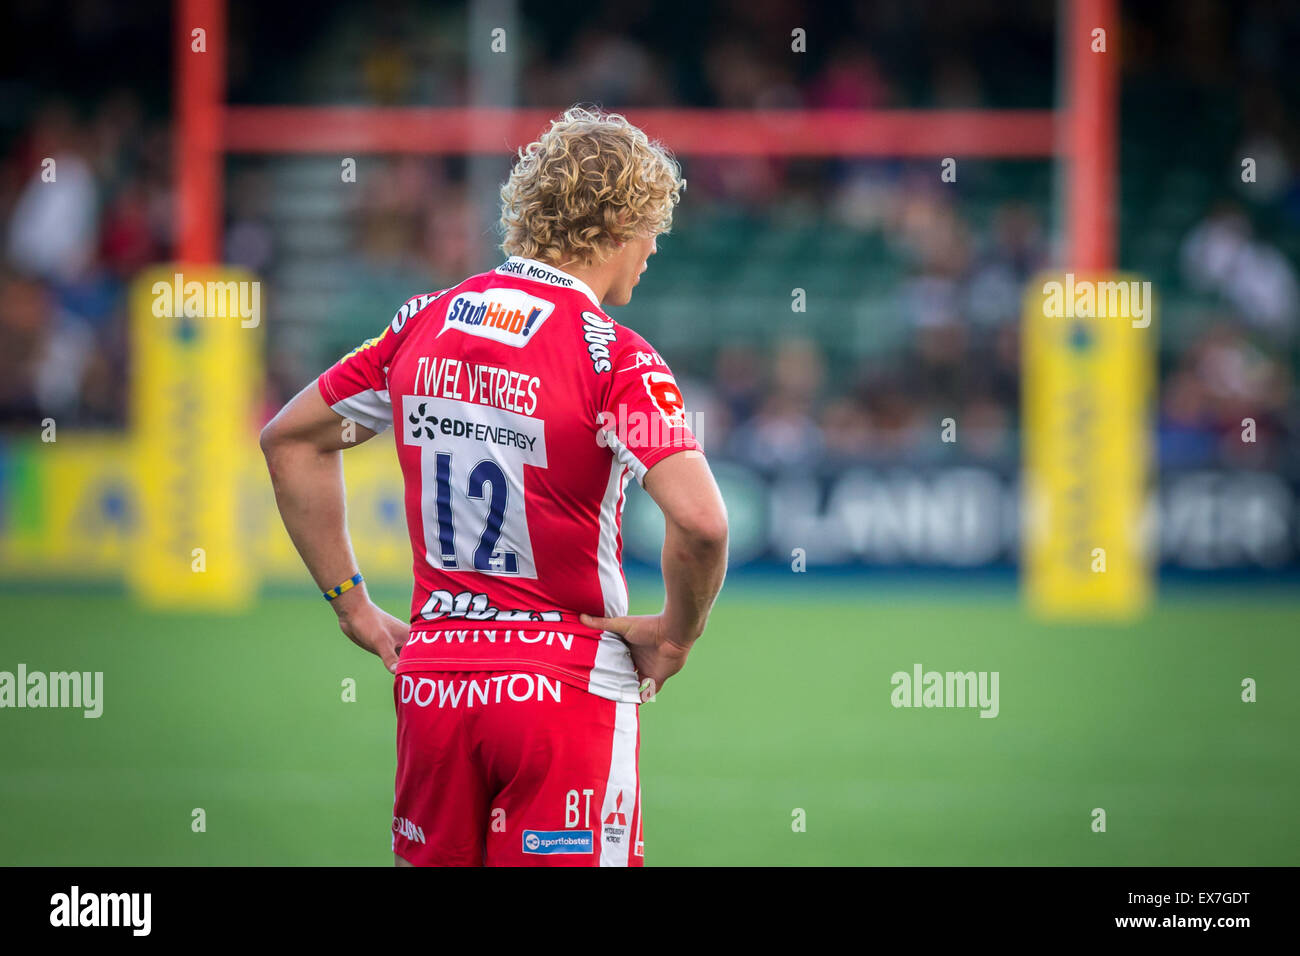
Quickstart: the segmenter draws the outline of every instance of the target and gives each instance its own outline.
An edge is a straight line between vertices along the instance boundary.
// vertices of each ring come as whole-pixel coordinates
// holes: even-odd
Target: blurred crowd
[[[767,468],[800,467],[809,460],[929,463],[957,458],[1003,464],[1016,461],[1020,396],[1020,314],[1022,289],[1047,259],[1046,243],[1035,216],[1014,201],[1000,207],[978,253],[947,231],[916,238],[915,271],[902,281],[899,299],[911,331],[904,346],[843,364],[824,343],[805,337],[781,337],[769,351],[741,342],[721,347],[713,367],[686,386],[709,442],[734,457]],[[1183,238],[1179,251],[1181,279],[1198,295],[1182,300],[1185,315],[1167,319],[1157,298],[1157,317],[1180,325],[1158,356],[1159,390],[1155,409],[1159,458],[1166,467],[1192,467],[1210,464],[1295,468],[1300,445],[1296,383],[1300,298],[1294,266],[1272,245],[1252,237],[1247,219],[1235,205],[1213,210]]]
[[[171,249],[173,212],[170,185],[170,133],[167,124],[146,118],[136,96],[118,91],[97,101],[88,111],[62,101],[44,105],[9,146],[0,165],[0,214],[4,256],[0,271],[0,424],[28,428],[45,417],[77,425],[118,425],[124,420],[126,400],[126,287],[135,274],[148,264],[166,261]]]
[[[818,220],[885,237],[903,270],[883,301],[905,331],[890,347],[850,355],[810,335],[723,342],[704,355],[673,355],[710,446],[767,468],[864,459],[927,461],[959,453],[934,439],[946,417],[957,423],[960,455],[1007,463],[1015,461],[1019,412],[1019,313],[1026,280],[1054,260],[1043,206],[1003,192],[980,214],[936,186],[933,170],[892,163],[787,162],[758,159],[689,160],[689,204],[678,221],[698,230],[736,209],[761,218],[772,231]],[[1053,5],[1029,5],[1013,17],[998,3],[837,5],[807,17],[796,2],[717,0],[680,22],[658,23],[649,4],[616,5],[597,17],[583,17],[581,4],[521,5],[518,105],[551,107],[581,100],[613,108],[683,104],[738,108],[1049,106],[1051,102]],[[1159,425],[1161,460],[1183,466],[1220,462],[1273,465],[1300,446],[1300,404],[1296,390],[1300,313],[1295,251],[1276,242],[1279,230],[1300,233],[1300,136],[1272,80],[1285,72],[1285,41],[1297,24],[1275,4],[1244,3],[1230,25],[1212,3],[1171,4],[1130,24],[1133,81],[1190,61],[1188,85],[1222,94],[1247,76],[1240,98],[1228,100],[1234,138],[1221,152],[1260,157],[1260,189],[1242,190],[1229,166],[1178,232],[1163,261],[1140,266],[1164,270]],[[138,270],[172,255],[171,118],[130,88],[43,98],[7,130],[0,155],[0,336],[0,426],[27,430],[46,416],[73,425],[121,427],[127,416],[126,287]],[[251,65],[266,62],[256,44],[280,42],[281,32],[246,10],[230,61],[231,99],[461,105],[469,99],[463,8],[396,3],[380,8],[327,4],[299,54],[268,79]],[[408,276],[422,288],[435,288],[492,263],[464,160],[381,158],[385,175],[368,177],[345,211],[348,249],[358,275]],[[273,189],[263,170],[229,167],[225,258],[264,274],[287,263],[268,210]],[[303,383],[304,359],[271,328],[267,406],[275,406]],[[787,57],[792,25],[807,20],[809,57]],[[1125,147],[1144,136],[1141,119],[1125,118]],[[1171,180],[1184,155],[1165,146]],[[1243,419],[1253,420],[1256,442],[1242,442]],[[1189,159],[1186,175],[1203,176],[1204,167]]]

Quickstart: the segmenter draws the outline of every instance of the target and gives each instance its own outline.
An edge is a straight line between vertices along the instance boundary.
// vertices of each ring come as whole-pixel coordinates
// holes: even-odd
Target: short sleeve
[[[646,472],[664,458],[681,451],[699,452],[701,447],[691,428],[683,396],[671,370],[658,353],[642,338],[623,326],[617,329],[618,346],[611,357],[608,388],[604,391],[598,418],[599,437],[621,462],[629,467],[639,483],[643,483]]]
[[[410,321],[442,293],[426,293],[411,298],[400,308],[388,326],[377,336],[366,341],[345,355],[317,378],[318,390],[327,404],[342,417],[348,418],[377,433],[387,430],[392,424],[391,404],[387,381],[387,372]]]

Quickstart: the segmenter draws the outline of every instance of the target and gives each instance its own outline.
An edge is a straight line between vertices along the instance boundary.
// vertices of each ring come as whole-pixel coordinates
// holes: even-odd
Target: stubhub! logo
[[[490,339],[515,347],[524,347],[554,309],[554,303],[528,294],[518,289],[493,289],[485,292],[462,292],[448,304],[444,326],[439,335],[451,329]]]
[[[593,831],[589,830],[572,830],[546,831],[524,830],[523,835],[523,852],[533,854],[591,854],[594,849]]]

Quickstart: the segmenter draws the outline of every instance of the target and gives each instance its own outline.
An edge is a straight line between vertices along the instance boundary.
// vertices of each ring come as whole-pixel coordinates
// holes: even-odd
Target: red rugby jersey
[[[623,615],[629,603],[621,561],[621,522],[626,484],[672,453],[699,450],[670,368],[641,336],[609,318],[584,282],[540,261],[513,257],[495,270],[407,301],[380,335],[356,348],[318,378],[319,392],[335,411],[377,432],[392,427],[404,480],[406,513],[413,553],[412,633],[401,654],[398,672],[527,669],[551,675],[608,699],[639,701],[637,678],[627,648],[615,635],[582,626],[577,614]]]

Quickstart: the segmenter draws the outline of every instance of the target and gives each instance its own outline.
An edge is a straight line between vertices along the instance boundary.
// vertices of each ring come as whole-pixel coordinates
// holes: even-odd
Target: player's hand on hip
[[[390,673],[395,673],[401,649],[409,637],[409,624],[384,611],[373,603],[367,601],[339,613],[339,625],[344,634],[361,648],[378,656]]]
[[[663,687],[666,681],[684,667],[690,649],[688,645],[675,643],[667,632],[664,615],[625,616],[608,618],[583,614],[579,616],[584,625],[615,633],[628,645],[638,675],[642,682],[642,701],[647,700]],[[647,687],[646,680],[652,681]]]

